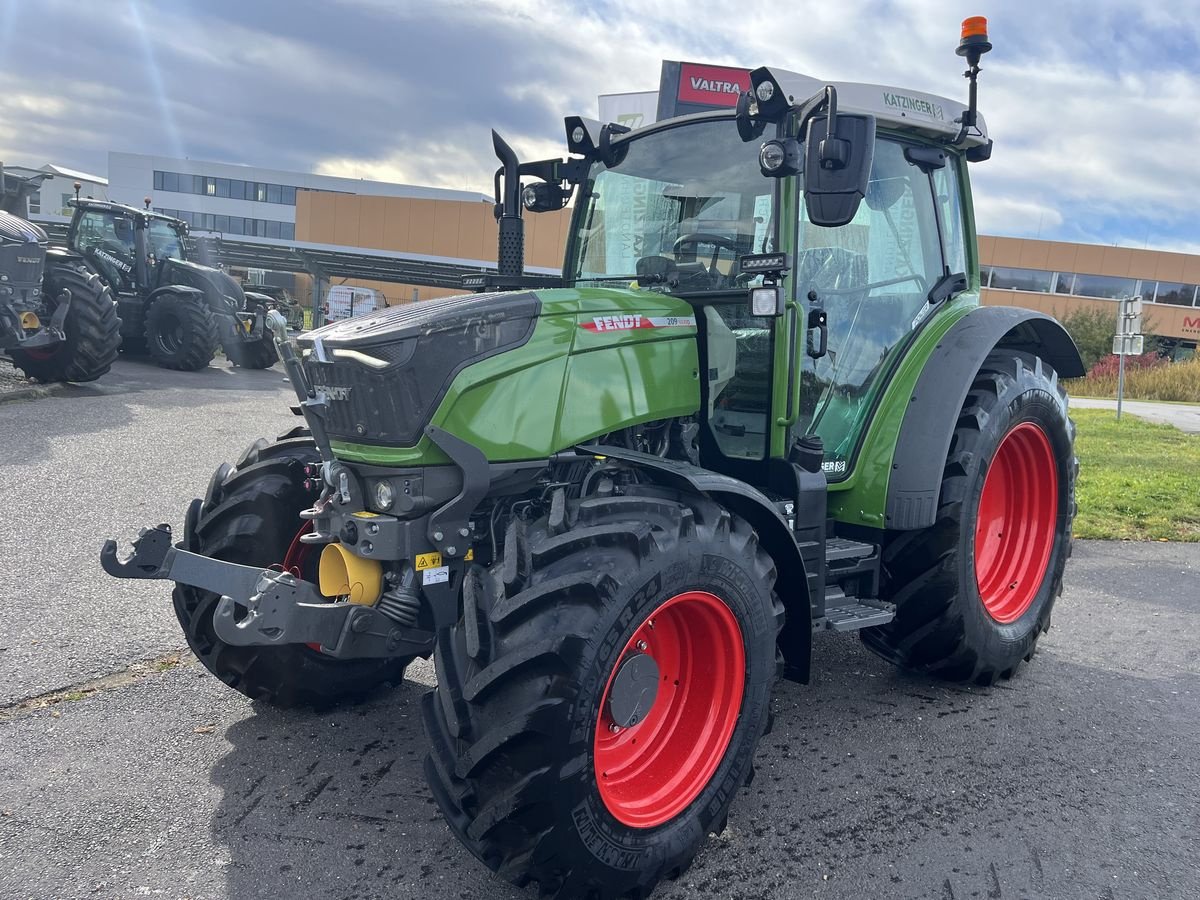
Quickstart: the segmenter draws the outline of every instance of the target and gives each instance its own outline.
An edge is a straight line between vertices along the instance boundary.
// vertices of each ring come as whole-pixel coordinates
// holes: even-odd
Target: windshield
[[[737,257],[772,249],[775,224],[772,219],[774,180],[762,176],[757,162],[759,142],[742,143],[732,119],[726,118],[678,126],[650,133],[625,143],[626,155],[613,169],[594,162],[579,201],[583,206],[566,273],[576,283],[612,282],[670,292],[705,292],[744,288],[756,280],[737,271]]]
[[[159,219],[150,219],[147,230],[148,246],[148,252],[158,260],[169,258],[181,260],[185,259],[182,237],[174,223]]]

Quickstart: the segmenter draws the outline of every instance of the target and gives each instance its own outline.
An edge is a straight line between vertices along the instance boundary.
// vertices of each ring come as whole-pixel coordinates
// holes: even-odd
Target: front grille
[[[331,437],[358,443],[403,446],[415,444],[455,376],[469,365],[525,343],[531,335],[539,306],[534,295],[512,295],[454,298],[395,308],[357,320],[344,320],[303,337],[304,345],[320,339],[326,362],[318,361],[314,352],[306,353],[305,368],[311,384],[327,396],[326,428]],[[352,358],[338,357],[338,349],[354,351],[389,364],[383,369]]]
[[[44,268],[45,248],[36,242],[24,243],[0,244],[0,271],[8,277],[1,286],[14,292],[39,291]]]

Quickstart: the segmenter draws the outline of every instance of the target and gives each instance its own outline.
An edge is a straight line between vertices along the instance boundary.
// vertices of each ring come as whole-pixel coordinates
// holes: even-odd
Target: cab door
[[[114,211],[84,209],[71,225],[70,245],[80,253],[98,270],[115,294],[132,294],[136,292],[137,257],[135,233],[135,224],[133,216]]]
[[[878,137],[867,193],[851,223],[835,228],[816,227],[807,220],[803,203],[799,205],[793,274],[800,311],[806,319],[823,311],[827,322],[827,348],[822,355],[801,340],[801,374],[797,421],[792,427],[792,438],[807,434],[820,436],[825,448],[824,469],[830,482],[845,478],[853,467],[858,443],[880,393],[911,336],[932,311],[931,293],[945,275],[966,269],[955,155],[888,136]]]

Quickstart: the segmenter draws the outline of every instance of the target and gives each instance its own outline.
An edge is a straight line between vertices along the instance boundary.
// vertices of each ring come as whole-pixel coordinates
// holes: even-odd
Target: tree
[[[1101,359],[1112,354],[1112,345],[1116,332],[1117,309],[1114,303],[1112,310],[1089,308],[1075,309],[1060,317],[1059,321],[1075,341],[1083,360],[1085,370],[1090,370]],[[1143,314],[1142,332],[1145,336],[1145,349],[1148,353],[1157,346],[1152,334],[1153,324],[1151,317]]]

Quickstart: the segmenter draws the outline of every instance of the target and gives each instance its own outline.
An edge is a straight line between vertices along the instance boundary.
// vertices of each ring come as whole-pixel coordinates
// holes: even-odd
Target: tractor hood
[[[215,294],[224,298],[237,309],[242,309],[245,305],[243,289],[237,281],[223,271],[189,261],[169,258],[165,262],[164,273],[160,285],[185,285],[204,291],[206,295]]]
[[[494,419],[502,434],[533,405],[552,415],[567,403],[585,399],[611,378],[620,378],[619,399],[596,400],[606,424],[578,440],[622,427],[630,405],[646,411],[655,404],[640,396],[652,377],[637,378],[636,368],[651,367],[685,383],[698,404],[694,310],[681,300],[644,290],[596,288],[474,294],[395,306],[374,314],[335,322],[299,337],[308,380],[327,397],[326,427],[332,439],[366,447],[414,447],[431,421],[467,439],[476,431],[498,438],[497,430],[484,424]],[[541,421],[542,435],[526,435],[520,442],[504,441],[496,452],[503,458],[529,458],[529,446],[549,446],[570,439],[561,433],[560,418]],[[681,345],[665,353],[646,352],[645,344],[667,341]],[[586,388],[574,373],[589,369]],[[378,452],[371,460],[385,461]]]

